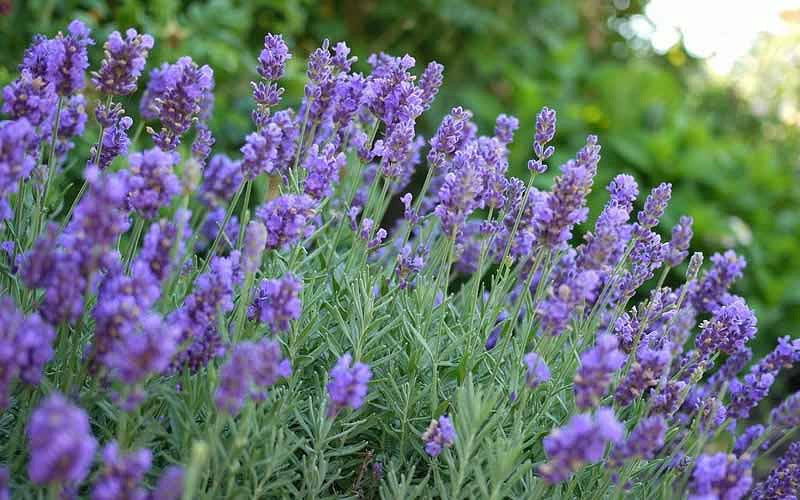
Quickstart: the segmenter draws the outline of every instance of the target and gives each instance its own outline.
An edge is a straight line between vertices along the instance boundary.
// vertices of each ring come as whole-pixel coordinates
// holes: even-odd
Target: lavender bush
[[[132,30],[111,34],[87,88],[91,34],[79,20],[55,37],[37,36],[23,56],[19,78],[4,89],[0,135],[0,211],[3,237],[0,342],[0,498],[37,496],[136,499],[306,497],[411,498],[570,498],[583,496],[692,499],[797,498],[799,484],[797,435],[800,413],[797,393],[773,409],[768,422],[752,422],[752,411],[768,394],[777,374],[800,360],[800,340],[782,339],[773,352],[747,369],[757,320],[745,301],[729,291],[746,265],[734,252],[713,255],[704,271],[700,253],[688,258],[693,220],[683,216],[668,240],[658,228],[672,192],[667,183],[642,196],[633,178],[621,173],[608,185],[609,200],[592,225],[586,202],[601,160],[601,142],[591,134],[573,158],[561,166],[549,191],[534,180],[551,167],[557,112],[544,107],[536,119],[528,179],[507,178],[508,148],[520,121],[500,114],[493,135],[480,135],[468,108],[453,108],[432,138],[421,138],[414,127],[443,84],[443,67],[433,61],[420,71],[413,56],[371,55],[368,74],[357,73],[347,44],[325,42],[308,57],[308,78],[299,108],[283,108],[281,81],[291,52],[280,35],[267,34],[253,83],[253,132],[242,139],[241,160],[213,152],[214,138],[206,123],[213,110],[213,70],[186,57],[151,69],[136,123],[120,98],[141,89],[153,38]],[[64,170],[83,163],[84,183],[74,201],[63,201]],[[394,221],[385,215],[394,196],[404,204],[404,217]],[[71,149],[77,140],[92,144],[90,158],[76,158]],[[90,111],[100,127],[97,139],[83,137]],[[670,272],[682,282],[675,289],[664,286]],[[420,191],[411,188],[415,173],[424,178]],[[767,476],[756,472],[777,464]]]

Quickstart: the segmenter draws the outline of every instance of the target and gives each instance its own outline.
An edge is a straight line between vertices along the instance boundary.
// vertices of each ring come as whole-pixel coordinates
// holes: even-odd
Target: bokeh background
[[[324,38],[348,41],[366,72],[366,55],[378,51],[416,56],[419,67],[434,59],[445,65],[445,86],[417,130],[429,137],[450,107],[461,104],[471,109],[484,130],[490,130],[497,113],[514,113],[522,123],[512,154],[512,173],[524,177],[536,113],[544,104],[558,109],[557,155],[554,164],[564,161],[581,146],[586,133],[597,133],[604,148],[598,187],[619,172],[632,172],[645,189],[661,181],[672,181],[675,193],[662,228],[665,234],[682,213],[695,218],[695,247],[707,254],[733,247],[749,261],[745,278],[735,287],[757,309],[761,330],[754,349],[758,357],[772,348],[778,335],[797,335],[800,322],[800,111],[800,2],[773,0],[730,2],[715,0],[365,0],[240,0],[181,1],[177,0],[0,0],[0,86],[13,79],[21,54],[35,32],[55,33],[76,16],[89,24],[98,43],[91,51],[94,66],[101,58],[102,42],[111,31],[132,26],[156,36],[156,47],[149,61],[172,61],[184,54],[213,67],[216,78],[216,107],[212,123],[220,150],[236,151],[250,126],[249,82],[255,75],[254,65],[265,32],[282,32],[294,54],[286,83],[288,100],[301,96],[305,58]],[[799,385],[797,371],[782,380],[779,394]],[[595,215],[605,196],[600,188],[592,200]],[[126,109],[137,109],[138,96],[133,96]]]

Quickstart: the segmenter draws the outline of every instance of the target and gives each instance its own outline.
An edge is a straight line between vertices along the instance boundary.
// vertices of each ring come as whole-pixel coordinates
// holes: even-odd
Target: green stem
[[[46,216],[46,209],[47,201],[52,184],[52,180],[55,175],[55,161],[57,140],[61,114],[63,107],[64,97],[59,95],[55,117],[54,124],[51,134],[52,134],[48,164],[47,176],[45,180],[45,185],[41,199],[39,201],[39,212],[35,228],[34,241],[39,234]]]
[[[207,268],[211,260],[215,254],[218,246],[224,234],[226,227],[232,216],[239,199],[245,187],[245,183],[243,183],[237,191],[229,205],[222,223],[203,263],[203,264],[195,276],[202,274]]]
[[[135,216],[136,219],[132,236],[128,246],[127,252],[124,263],[126,272],[130,270],[130,266],[141,236],[145,222],[145,219],[140,216]]]
[[[249,208],[252,185],[253,181],[251,180],[246,181],[245,195],[243,203],[243,214],[249,213]],[[237,241],[237,248],[241,249],[243,244],[246,226],[249,221],[243,218],[241,222],[238,236]]]

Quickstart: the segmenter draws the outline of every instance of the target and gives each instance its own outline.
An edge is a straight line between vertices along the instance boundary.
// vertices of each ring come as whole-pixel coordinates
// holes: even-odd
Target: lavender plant
[[[767,397],[777,374],[800,360],[800,340],[787,338],[742,375],[752,355],[747,344],[757,333],[755,314],[730,288],[746,265],[733,251],[714,255],[706,272],[697,253],[682,272],[692,236],[692,218],[682,216],[664,243],[659,226],[672,192],[668,183],[654,188],[633,218],[639,186],[623,173],[608,184],[609,200],[594,223],[578,231],[589,219],[587,200],[602,160],[599,138],[590,134],[583,147],[561,167],[550,190],[536,180],[553,159],[557,112],[546,107],[537,115],[529,179],[508,178],[508,149],[520,120],[500,114],[493,135],[480,135],[468,108],[454,107],[428,141],[416,132],[416,122],[438,94],[444,68],[433,61],[417,74],[414,57],[372,54],[367,74],[358,73],[347,44],[325,42],[308,57],[308,80],[298,109],[280,108],[289,49],[280,35],[268,34],[255,66],[253,132],[242,139],[241,158],[214,151],[213,133],[206,124],[213,102],[213,71],[187,58],[153,68],[141,99],[140,118],[113,98],[135,94],[154,38],[131,30],[111,33],[91,81],[101,102],[83,96],[92,38],[85,25],[75,20],[64,35],[38,36],[23,56],[19,78],[4,89],[0,129],[0,227],[2,234],[0,328],[0,498],[36,496],[149,499],[306,497],[409,498],[570,498],[582,496],[692,499],[795,498],[798,493],[798,394],[772,409],[769,421],[753,422],[752,411]],[[68,164],[84,165],[85,184],[70,207],[58,199]],[[88,109],[93,109],[101,133],[96,141],[84,137]],[[395,195],[405,207],[401,220],[385,216]],[[91,144],[91,158],[74,158],[73,141]],[[424,181],[412,194],[410,181],[418,170]],[[150,133],[129,138],[133,126]]]

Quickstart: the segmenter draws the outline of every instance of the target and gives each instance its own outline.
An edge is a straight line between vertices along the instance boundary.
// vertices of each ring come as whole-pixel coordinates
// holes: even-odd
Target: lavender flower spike
[[[290,322],[299,318],[302,310],[302,303],[300,297],[302,290],[302,282],[290,273],[279,279],[266,279],[262,281],[255,292],[253,302],[249,309],[249,317],[267,324],[273,332],[286,332],[289,328]]]
[[[422,438],[425,444],[425,450],[428,455],[432,457],[438,456],[445,448],[449,448],[454,444],[456,437],[456,431],[449,416],[443,415],[437,419],[433,419],[426,431],[422,434]]]
[[[123,455],[120,451],[118,443],[114,441],[104,447],[102,454],[103,460],[103,466],[91,494],[92,500],[147,499],[147,490],[140,484],[151,466],[152,460],[152,454],[148,448],[139,449]]]
[[[551,376],[549,368],[543,359],[536,352],[530,352],[524,356],[524,361],[527,366],[526,379],[527,385],[532,389],[534,389],[543,383],[549,381]]]
[[[27,433],[30,450],[29,475],[32,481],[39,485],[59,483],[78,483],[85,478],[89,470],[97,445],[96,441],[92,436],[88,417],[83,410],[71,404],[61,394],[52,394],[34,411],[29,421]]]
[[[532,172],[543,173],[547,170],[547,165],[543,162],[550,158],[555,150],[553,146],[547,144],[554,138],[556,129],[556,111],[544,106],[536,118],[536,131],[533,144],[533,148],[536,158],[528,161],[528,167]]]
[[[261,52],[258,59],[259,63],[257,68],[258,72],[264,79],[273,81],[278,80],[284,75],[286,63],[292,57],[285,42],[280,34],[276,35],[269,33],[264,37],[264,47]]]
[[[717,453],[712,455],[701,455],[697,459],[690,486],[688,500],[704,500],[710,498],[717,498],[729,500],[738,500],[744,497],[752,485],[752,479],[751,464],[749,459],[738,459],[733,455],[727,455],[723,453]]]
[[[139,34],[136,30],[131,28],[126,31],[124,39],[118,31],[112,32],[104,46],[105,56],[98,71],[92,73],[92,83],[102,94],[123,96],[133,93],[136,89],[138,79],[144,69],[149,52],[154,46],[154,38],[147,34]]]
[[[617,444],[622,440],[624,433],[623,427],[617,420],[612,410],[608,408],[600,408],[594,416],[587,414],[581,414],[573,416],[567,425],[561,428],[555,429],[544,439],[544,448],[548,458],[548,462],[540,466],[538,470],[545,481],[550,484],[560,483],[570,478],[572,474],[586,464],[596,462],[602,458],[608,443]]]
[[[577,408],[586,409],[597,406],[611,384],[612,375],[620,368],[625,361],[625,356],[618,348],[618,341],[613,335],[603,334],[598,337],[594,347],[584,352],[581,356],[581,365],[573,381],[573,387]]]
[[[333,418],[341,410],[346,407],[357,409],[361,407],[367,394],[368,384],[372,377],[372,373],[368,365],[360,362],[353,363],[351,354],[347,353],[341,356],[330,372],[330,380],[326,386],[330,399],[330,405],[328,409],[328,415]]]
[[[787,451],[779,460],[777,464],[765,481],[757,484],[753,492],[752,499],[757,500],[782,499],[796,499],[799,491],[800,493],[800,442],[796,441],[789,446]]]

